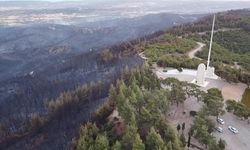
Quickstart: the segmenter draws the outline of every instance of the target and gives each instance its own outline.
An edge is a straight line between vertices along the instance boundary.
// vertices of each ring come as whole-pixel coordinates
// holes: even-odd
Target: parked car
[[[235,127],[229,126],[228,125],[228,129],[235,134],[239,133],[238,132],[238,131]]]
[[[168,72],[168,70],[167,69],[163,69],[163,72]]]
[[[217,127],[214,129],[221,133],[223,132],[223,128],[221,127]]]
[[[217,122],[223,125],[225,124],[224,120],[221,118],[217,118]]]

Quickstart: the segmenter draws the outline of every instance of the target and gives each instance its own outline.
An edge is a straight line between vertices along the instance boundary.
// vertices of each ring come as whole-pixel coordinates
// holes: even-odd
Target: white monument
[[[210,67],[210,61],[212,46],[213,37],[215,22],[215,16],[214,14],[213,21],[212,30],[211,34],[209,50],[207,64],[207,65],[206,67],[203,63],[199,65],[197,70],[196,79],[195,78],[194,83],[200,86],[204,87],[209,83],[204,79],[208,78],[218,79],[218,75],[217,77],[214,72],[215,72],[215,68],[214,67]]]
[[[206,66],[202,63],[203,64],[199,64],[197,71],[196,80],[196,84],[200,86],[204,86],[205,84],[206,69]]]
[[[215,68],[213,67],[208,66],[206,72],[206,77],[211,78],[217,78],[217,77],[214,72],[215,72]]]

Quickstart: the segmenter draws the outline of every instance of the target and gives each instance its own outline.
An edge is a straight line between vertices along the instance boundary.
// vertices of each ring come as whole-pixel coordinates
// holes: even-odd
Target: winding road
[[[193,58],[202,59],[195,56],[195,55],[198,51],[202,51],[206,44],[199,42],[197,42],[197,47],[188,52],[187,55],[191,58]]]

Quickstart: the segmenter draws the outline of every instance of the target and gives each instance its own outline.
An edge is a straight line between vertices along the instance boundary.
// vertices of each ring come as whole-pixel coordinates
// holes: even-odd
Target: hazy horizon
[[[146,1],[144,0],[104,0],[106,1],[102,0],[0,0],[1,1],[6,2],[10,1],[19,2],[26,1],[24,2],[31,1],[35,1],[33,2],[37,1],[52,2],[103,2],[107,1],[106,2],[110,1],[119,2],[131,2],[142,1]],[[243,1],[247,2],[248,1],[250,2],[250,0],[176,0],[175,2],[180,1],[191,1],[189,2],[194,1],[198,2],[207,1],[215,1],[219,2],[223,1],[227,2],[225,1]],[[169,1],[173,1],[171,0],[156,0],[154,1],[151,2]]]

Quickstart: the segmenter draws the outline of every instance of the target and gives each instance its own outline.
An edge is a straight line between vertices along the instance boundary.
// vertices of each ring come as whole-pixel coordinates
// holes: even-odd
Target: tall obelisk
[[[214,67],[210,67],[210,61],[211,57],[210,59],[211,55],[212,46],[213,38],[214,31],[215,21],[215,16],[214,14],[213,20],[212,29],[210,41],[209,51],[208,56],[207,65],[206,76],[209,77],[214,77],[215,75],[214,74],[215,68]]]
[[[210,60],[212,47],[213,37],[215,22],[215,16],[214,14],[213,21],[211,36],[209,50],[207,64],[207,65],[206,67],[203,63],[199,64],[197,71],[196,78],[195,82],[194,83],[200,86],[201,86],[205,87],[208,83],[205,79],[206,77],[216,79],[219,77],[214,74],[215,69],[214,67],[210,67]]]

